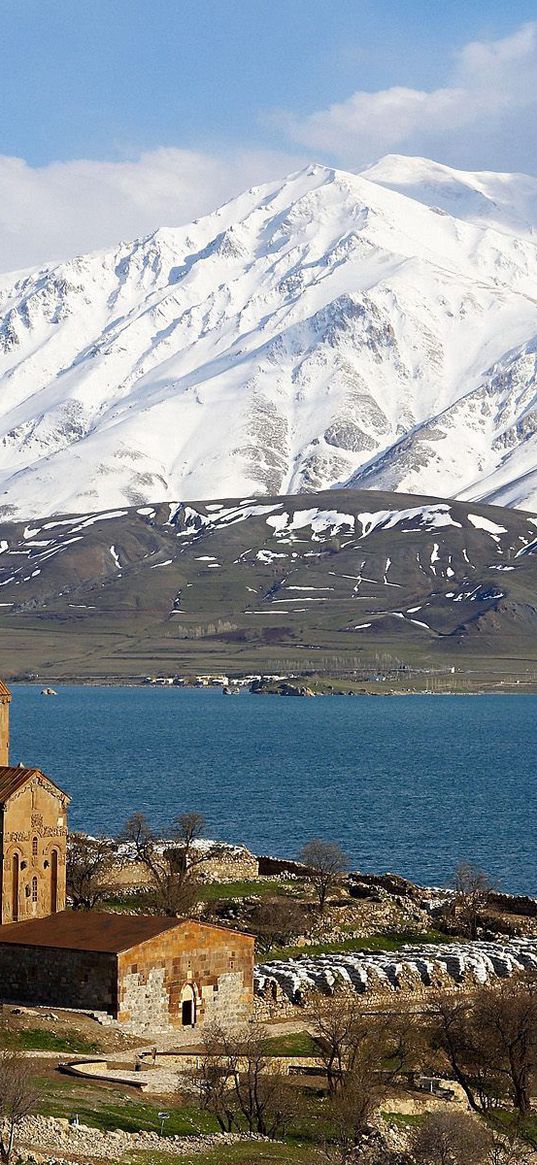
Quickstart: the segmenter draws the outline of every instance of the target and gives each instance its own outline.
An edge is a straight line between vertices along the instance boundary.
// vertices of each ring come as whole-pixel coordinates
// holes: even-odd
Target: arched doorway
[[[196,998],[194,988],[188,983],[183,989],[181,995],[181,1018],[182,1026],[195,1026],[196,1020]]]
[[[19,884],[20,858],[18,853],[14,853],[12,860],[12,917],[14,922],[18,921],[19,917]]]
[[[58,905],[57,901],[58,893],[58,852],[54,849],[51,853],[51,898],[50,905],[51,913],[57,912]]]

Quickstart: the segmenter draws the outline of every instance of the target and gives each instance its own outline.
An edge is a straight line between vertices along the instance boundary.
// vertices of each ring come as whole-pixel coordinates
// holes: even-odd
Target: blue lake
[[[16,685],[12,707],[12,762],[39,766],[72,795],[71,825],[91,831],[117,831],[131,812],[142,809],[162,831],[176,813],[194,808],[206,815],[208,835],[245,843],[257,852],[294,856],[304,841],[316,835],[341,842],[353,866],[373,871],[392,870],[424,882],[446,884],[458,860],[471,859],[487,870],[504,889],[537,893],[537,822],[535,729],[537,696],[440,697],[436,696],[293,699],[273,697],[224,698],[220,691],[168,689],[61,686],[57,698],[43,698],[37,686]]]

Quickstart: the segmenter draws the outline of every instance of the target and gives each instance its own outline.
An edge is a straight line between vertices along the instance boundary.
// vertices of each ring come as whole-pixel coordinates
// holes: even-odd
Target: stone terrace
[[[301,1005],[312,990],[331,995],[338,986],[364,994],[381,995],[397,991],[421,993],[430,988],[475,986],[522,971],[537,972],[537,940],[521,938],[513,941],[452,943],[402,947],[399,951],[335,953],[309,958],[305,955],[299,958],[261,964],[256,967],[254,989],[259,1002]]]

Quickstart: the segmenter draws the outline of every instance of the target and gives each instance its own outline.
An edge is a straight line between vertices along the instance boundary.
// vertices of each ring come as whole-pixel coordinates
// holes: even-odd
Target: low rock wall
[[[106,1132],[85,1126],[73,1127],[67,1120],[37,1116],[28,1116],[18,1126],[15,1143],[15,1149],[37,1150],[42,1161],[44,1153],[60,1160],[103,1161],[117,1162],[136,1151],[149,1151],[173,1155],[173,1159],[222,1148],[222,1160],[225,1160],[225,1148],[242,1141],[260,1142],[268,1139],[264,1137],[240,1134],[195,1135],[191,1137],[166,1136],[160,1137],[157,1131],[151,1132],[128,1133],[121,1130]]]

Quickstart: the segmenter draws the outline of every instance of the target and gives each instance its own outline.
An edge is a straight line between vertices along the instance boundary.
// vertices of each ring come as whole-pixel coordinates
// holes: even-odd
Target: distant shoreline
[[[387,690],[371,687],[366,690],[349,690],[319,691],[312,693],[311,698],[366,698],[370,697],[397,698],[427,696],[431,697],[528,696],[537,696],[537,684],[522,683],[502,689],[495,686],[464,690],[460,688],[448,689],[434,691],[422,689],[406,690]],[[102,678],[74,677],[60,677],[50,676],[43,680],[27,679],[22,678],[12,679],[8,677],[7,681],[11,687],[24,686],[42,689],[54,685],[60,689],[64,687],[113,688],[160,690],[211,692],[222,695],[222,687],[215,685],[206,686],[190,684],[151,684],[142,679],[115,677]],[[295,700],[303,697],[283,696],[277,692],[268,691],[263,694],[263,698],[271,697]],[[244,686],[241,695],[251,695],[248,687]]]

